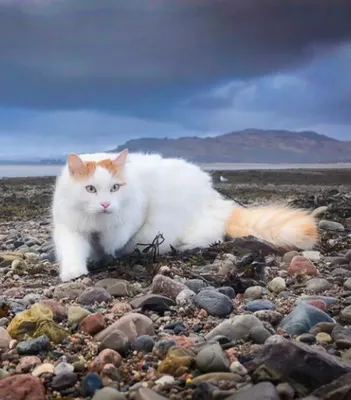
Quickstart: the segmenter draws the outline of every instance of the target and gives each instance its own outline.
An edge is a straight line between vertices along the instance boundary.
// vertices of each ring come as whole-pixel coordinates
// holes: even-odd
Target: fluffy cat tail
[[[267,241],[281,248],[290,249],[296,248],[306,250],[312,248],[317,241],[319,236],[316,220],[316,215],[308,211],[277,205],[271,205],[267,206],[263,206],[247,208],[236,206],[227,221],[225,229],[228,236],[233,237],[239,237],[252,235]]]

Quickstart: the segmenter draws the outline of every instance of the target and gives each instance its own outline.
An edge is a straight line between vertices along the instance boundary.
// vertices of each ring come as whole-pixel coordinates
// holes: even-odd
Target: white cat
[[[223,240],[226,234],[232,237],[252,235],[286,248],[292,247],[310,249],[319,237],[314,216],[308,212],[275,205],[251,208],[244,208],[223,197],[213,188],[210,175],[194,165],[181,159],[167,159],[158,155],[140,154],[130,154],[125,150],[118,154],[103,153],[78,155],[72,154],[68,156],[67,162],[57,180],[52,208],[54,227],[53,236],[60,268],[60,277],[62,281],[67,281],[87,274],[87,261],[91,253],[89,238],[93,233],[98,233],[105,253],[109,255],[115,255],[117,251],[124,253],[132,252],[137,243],[151,243],[158,233],[162,233],[165,240],[160,247],[160,252],[169,252],[171,245],[180,251],[197,247],[205,247],[217,241]]]

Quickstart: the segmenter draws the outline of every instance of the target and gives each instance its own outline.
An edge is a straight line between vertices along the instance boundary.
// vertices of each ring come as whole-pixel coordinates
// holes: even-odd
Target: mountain
[[[201,163],[223,162],[230,163],[328,163],[351,162],[351,142],[338,140],[310,131],[298,132],[279,130],[246,129],[242,131],[233,132],[214,137],[183,137],[175,139],[161,138],[144,138],[131,140],[111,151],[117,152],[127,147],[130,152],[142,152],[159,153],[168,157],[182,157],[190,161]]]

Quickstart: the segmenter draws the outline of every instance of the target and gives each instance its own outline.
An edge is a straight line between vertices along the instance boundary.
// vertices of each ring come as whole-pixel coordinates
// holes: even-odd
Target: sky
[[[341,140],[351,140],[351,0],[62,0],[0,0],[0,159],[27,159],[61,157],[70,152],[92,152],[110,150],[130,139],[142,137],[212,136],[248,128],[302,130],[313,130]]]

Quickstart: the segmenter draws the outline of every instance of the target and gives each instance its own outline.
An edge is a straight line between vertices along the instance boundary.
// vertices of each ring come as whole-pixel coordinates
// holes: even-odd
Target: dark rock
[[[197,294],[200,291],[208,286],[202,279],[191,279],[187,281],[186,280],[185,284],[188,288]]]
[[[348,373],[338,378],[314,391],[311,395],[317,399],[324,400],[347,400],[351,398],[351,373]]]
[[[150,310],[156,312],[164,312],[170,310],[170,306],[175,306],[175,302],[171,298],[164,296],[156,294],[149,294],[144,296],[134,298],[129,304],[135,309],[140,308]]]
[[[226,398],[226,400],[280,400],[280,398],[276,388],[272,383],[268,382],[261,382],[247,389],[240,390],[232,395]]]
[[[155,294],[161,294],[174,300],[177,296],[182,290],[187,289],[187,286],[168,277],[163,275],[157,275],[153,278],[152,287],[152,292]]]
[[[78,377],[76,373],[72,372],[68,372],[53,377],[51,384],[52,388],[57,391],[61,391],[65,389],[70,388],[74,386],[78,380]]]
[[[82,383],[82,394],[85,396],[92,396],[97,390],[102,388],[103,384],[101,379],[99,375],[95,373],[89,373],[83,378]]]
[[[272,336],[270,332],[266,329],[263,327],[254,327],[249,331],[250,337],[250,338],[254,343],[258,344],[262,344],[271,336]]]
[[[260,354],[256,356],[252,363],[255,367],[253,378],[255,380],[259,380],[264,377],[265,380],[276,380],[285,381],[291,384],[296,390],[300,396],[306,396],[312,391],[323,385],[328,383],[351,371],[351,363],[344,361],[317,348],[313,348],[303,343],[292,342],[281,337],[275,340],[272,340],[264,346]]]
[[[228,286],[224,286],[217,289],[219,292],[225,295],[231,299],[234,299],[236,295],[235,291],[232,287]]]
[[[310,344],[312,344],[316,343],[316,338],[313,334],[309,333],[304,333],[298,337],[299,342]]]
[[[199,370],[203,373],[216,372],[229,372],[229,368],[230,364],[228,359],[218,342],[214,344],[208,345],[201,349],[197,355],[196,360],[196,365]]]
[[[275,307],[274,303],[273,303],[269,300],[263,300],[259,299],[257,300],[253,300],[249,302],[245,305],[245,310],[251,311],[252,312],[264,310],[273,310]]]
[[[17,344],[16,349],[18,354],[23,355],[35,355],[50,348],[50,341],[48,337],[44,335],[34,339],[30,339],[26,341],[21,341]]]
[[[351,348],[351,327],[345,327],[338,325],[336,325],[333,330],[331,335],[336,345],[339,349],[347,349]]]
[[[225,316],[231,313],[233,309],[232,301],[225,295],[216,291],[212,290],[203,290],[197,294],[195,298],[195,302],[197,306],[205,310],[209,315],[216,316]]]
[[[308,333],[311,328],[320,322],[333,322],[333,319],[329,315],[317,308],[309,304],[301,302],[302,303],[298,303],[297,307],[280,322],[279,327],[287,332],[291,335],[300,335],[304,333]]]
[[[152,351],[155,344],[155,343],[152,337],[148,335],[142,335],[138,337],[132,345],[132,349],[133,351],[142,352],[148,353]]]

